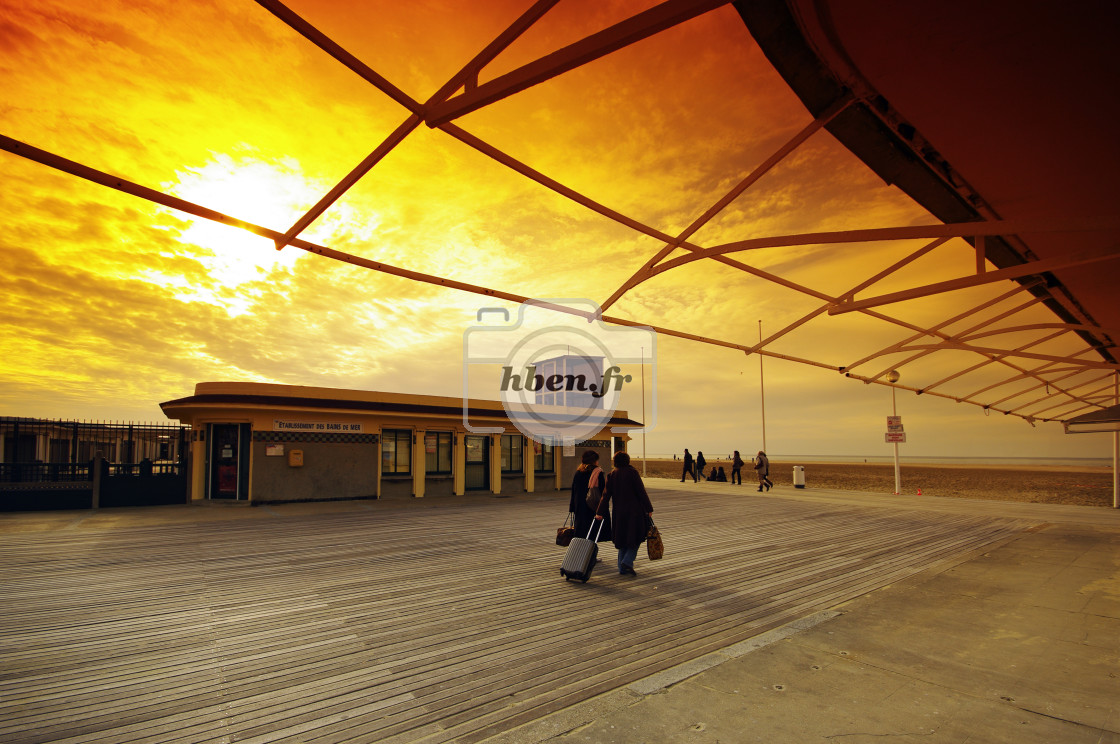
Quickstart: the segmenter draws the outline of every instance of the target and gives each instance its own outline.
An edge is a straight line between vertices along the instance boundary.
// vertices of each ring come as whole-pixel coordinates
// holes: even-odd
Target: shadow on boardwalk
[[[694,722],[639,710],[655,692],[659,705],[687,692],[702,678],[746,664],[741,674],[760,673],[762,660],[782,680],[805,673],[799,666],[779,674],[783,662],[772,654],[760,638],[806,638],[817,632],[859,633],[844,624],[871,590],[893,584],[899,614],[908,607],[904,586],[942,578],[989,555],[1056,532],[1040,514],[1001,515],[963,503],[952,508],[840,493],[740,494],[725,487],[698,493],[681,485],[652,493],[667,548],[664,561],[640,561],[637,580],[612,572],[613,550],[604,545],[604,561],[587,585],[564,582],[557,571],[563,550],[551,540],[566,508],[566,495],[386,502],[344,502],[249,508],[181,507],[2,517],[0,523],[2,593],[0,739],[12,742],[384,741],[603,740],[629,726],[626,740],[669,741],[695,734]],[[732,730],[764,732],[765,710],[738,700],[733,710],[717,714]],[[820,652],[831,674],[853,658],[839,648]],[[701,718],[712,696],[701,691],[679,704]],[[983,575],[977,575],[965,596],[984,603]],[[1104,627],[1118,614],[1101,603]],[[1099,555],[1097,572],[1116,569]],[[916,625],[906,635],[931,639]],[[1120,523],[1111,523],[1112,549]]]

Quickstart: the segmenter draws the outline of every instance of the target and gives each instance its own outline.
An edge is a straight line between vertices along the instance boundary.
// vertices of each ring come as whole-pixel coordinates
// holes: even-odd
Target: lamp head
[[[891,370],[886,376],[887,381],[892,384],[896,383],[900,378],[900,373],[896,370]]]

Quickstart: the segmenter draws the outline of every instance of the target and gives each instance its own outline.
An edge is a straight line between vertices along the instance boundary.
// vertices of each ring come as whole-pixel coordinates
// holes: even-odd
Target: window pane
[[[387,430],[382,432],[382,467],[383,473],[392,474],[408,474],[411,470],[411,450],[412,432],[405,430]]]
[[[522,439],[520,435],[502,435],[502,470],[506,472],[520,472],[522,469]]]
[[[425,435],[425,449],[426,471],[432,473],[449,473],[453,470],[451,466],[452,458],[452,432],[430,432]]]
[[[542,444],[538,444],[539,452],[536,456],[535,461],[536,470],[542,472],[551,472],[553,469],[553,450],[552,445]]]
[[[452,436],[450,432],[442,434],[438,443],[438,454],[439,470],[443,472],[451,472],[452,468]]]
[[[395,438],[390,438],[391,434],[387,432],[383,434],[382,445],[382,471],[389,473],[394,472],[395,452]]]
[[[438,451],[438,434],[434,432],[427,432],[424,437],[425,459],[425,468],[426,472],[439,472]]]
[[[410,472],[411,448],[411,434],[407,432],[398,432],[397,437],[397,472],[402,473],[406,473]]]

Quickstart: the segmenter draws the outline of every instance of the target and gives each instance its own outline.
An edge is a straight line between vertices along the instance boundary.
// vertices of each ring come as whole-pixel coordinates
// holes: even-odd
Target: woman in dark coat
[[[608,517],[608,507],[613,501],[613,541],[619,552],[618,564],[619,574],[637,576],[633,566],[639,545],[645,540],[648,530],[646,518],[652,514],[653,508],[639,473],[630,464],[630,456],[624,452],[618,452],[614,457],[615,468],[608,477],[603,498],[595,516],[596,520]]]
[[[595,510],[587,505],[586,498],[591,477],[597,470],[597,483],[601,490],[605,487],[606,475],[599,466],[599,454],[593,450],[586,450],[581,457],[581,462],[573,476],[569,509],[574,515],[574,530],[577,537],[588,538],[588,533],[594,522]],[[611,521],[608,517],[604,523],[596,541],[599,542],[610,541],[612,536]],[[591,539],[595,539],[595,535],[591,534]]]
[[[739,451],[735,450],[733,455],[732,464],[731,483],[735,483],[737,478],[740,485],[742,484],[741,470],[744,464],[744,462],[740,455]]]

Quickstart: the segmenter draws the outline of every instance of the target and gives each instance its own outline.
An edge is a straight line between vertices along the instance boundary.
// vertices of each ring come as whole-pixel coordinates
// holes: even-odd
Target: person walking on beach
[[[764,488],[768,491],[773,485],[772,481],[768,478],[769,466],[769,462],[765,453],[760,450],[756,457],[754,467],[758,474],[759,486],[757,490],[761,492]]]
[[[576,536],[589,539],[589,532],[595,520],[596,508],[587,504],[588,490],[592,484],[598,485],[601,490],[605,485],[605,474],[599,466],[599,455],[596,451],[588,449],[582,455],[580,464],[573,475],[569,509],[574,515],[574,530]],[[595,542],[611,541],[611,521],[608,515]]]
[[[695,463],[696,467],[696,474],[694,480],[698,475],[699,479],[704,477],[704,470],[706,463],[706,461],[701,450],[697,452]]]
[[[733,452],[732,462],[731,483],[736,483],[736,477],[738,477],[738,484],[742,484],[741,472],[744,462],[742,459],[738,450]]]
[[[607,478],[603,498],[595,515],[596,519],[607,519],[609,505],[613,502],[613,541],[618,550],[618,568],[621,575],[637,576],[633,566],[639,546],[646,538],[648,531],[647,517],[652,516],[653,508],[639,473],[630,464],[630,456],[625,452],[617,452],[613,458],[614,469]]]
[[[685,478],[690,475],[692,476],[695,483],[697,481],[693,465],[693,457],[687,448],[684,451],[683,468],[681,482],[685,482]]]

